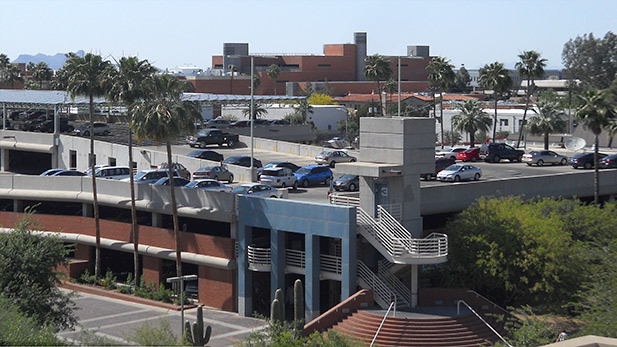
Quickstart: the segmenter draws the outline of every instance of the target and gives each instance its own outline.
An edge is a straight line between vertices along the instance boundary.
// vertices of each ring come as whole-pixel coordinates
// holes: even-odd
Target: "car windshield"
[[[470,148],[464,151],[468,153],[475,151],[473,150],[477,150],[477,148]]]
[[[353,180],[355,177],[355,175],[349,175],[347,174],[342,176],[338,179],[345,180]]]
[[[451,165],[444,170],[446,171],[456,171],[460,170],[463,166],[458,164],[453,164],[455,165]]]
[[[239,162],[240,162],[241,157],[230,157],[228,158],[223,162],[231,164],[235,164]]]
[[[271,162],[267,164],[264,167],[264,169],[267,168],[275,167],[278,163],[279,165],[279,162]]]
[[[195,151],[190,152],[187,156],[191,157],[195,157],[199,156],[202,152],[202,151],[197,150]]]
[[[322,156],[327,156],[332,154],[334,152],[330,151],[324,151],[319,154]]]
[[[300,175],[307,174],[311,171],[309,170],[311,169],[305,168],[304,167],[299,169],[294,173],[296,173]]]
[[[239,186],[235,188],[231,191],[231,192],[235,194],[242,194],[246,192],[247,192],[250,187],[244,186]]]

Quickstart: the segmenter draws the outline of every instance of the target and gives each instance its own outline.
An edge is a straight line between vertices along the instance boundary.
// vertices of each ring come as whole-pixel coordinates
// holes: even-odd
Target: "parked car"
[[[278,191],[274,188],[268,185],[256,183],[251,184],[243,184],[233,189],[230,193],[241,195],[246,195],[276,198],[278,197]]]
[[[40,174],[39,176],[51,176],[56,173],[62,171],[64,171],[64,169],[49,169]]]
[[[466,164],[453,164],[437,174],[437,180],[444,181],[452,181],[456,182],[464,180],[478,180],[481,178],[482,172],[480,168],[478,167]]]
[[[104,123],[98,123],[98,122],[93,124],[94,130],[94,135],[102,135],[106,136],[111,133],[111,129],[109,125]],[[83,136],[85,137],[90,136],[90,123],[84,123],[79,126],[73,130],[73,133],[78,136]]]
[[[604,168],[617,168],[617,154],[613,154],[605,157],[600,160],[600,164],[599,167]]]
[[[238,166],[250,167],[251,160],[251,156],[231,156],[224,160],[223,163],[225,164],[240,165]],[[253,158],[253,167],[258,168],[262,167],[262,165],[261,161],[255,158]]]
[[[359,175],[352,175],[346,174],[333,181],[333,186],[336,191],[354,191],[358,190],[359,184]]]
[[[42,123],[49,120],[50,116],[44,114],[37,117],[38,118],[28,119],[24,121],[20,124],[19,129],[23,131],[35,131],[40,125]],[[51,116],[51,119],[53,119],[53,116]]]
[[[455,164],[455,160],[454,160],[450,157],[446,158],[440,157],[436,157],[435,160],[435,169],[434,173],[431,173],[421,174],[420,177],[425,180],[429,180],[435,177],[437,177],[437,174],[446,168],[454,164]]]
[[[272,168],[264,169],[259,179],[260,182],[274,187],[286,188],[287,187],[292,187],[292,189],[296,190],[298,185],[296,177],[291,169],[283,167],[279,167],[277,168]]]
[[[570,158],[568,162],[572,167],[576,169],[580,167],[587,169],[590,169],[594,167],[594,152],[585,152],[581,153],[577,153]],[[598,163],[599,165],[602,159],[609,155],[602,153],[598,153]]]
[[[233,128],[240,127],[250,127],[250,120],[240,120],[235,122],[234,122],[230,124],[230,127],[235,127]]]
[[[239,135],[230,133],[224,132],[219,129],[214,129],[210,128],[200,130],[196,135],[187,137],[187,142],[190,147],[196,147],[205,148],[209,145],[215,144],[222,147],[225,143],[228,147],[232,147],[239,142]]]
[[[291,169],[293,173],[294,172],[301,168],[297,165],[290,162],[276,161],[272,162],[270,162],[265,165],[261,168],[257,168],[257,176],[258,180],[261,174],[264,169],[281,167],[285,167]]]
[[[222,166],[206,166],[200,168],[192,174],[194,180],[201,179],[211,179],[223,181],[227,181],[228,183],[232,183],[234,179],[233,174],[226,168]]]
[[[325,150],[316,156],[315,159],[316,163],[331,166],[329,167],[334,168],[337,162],[354,162],[357,160],[356,157],[350,155],[343,151],[339,150]]]
[[[223,119],[211,119],[213,120],[208,120],[204,125],[204,127],[209,128],[216,128],[220,129],[223,128],[227,128],[230,126],[231,122],[227,120]]]
[[[279,120],[272,120],[269,124],[269,126],[278,126],[289,125],[291,124],[287,121],[282,119],[277,119]]]
[[[184,178],[190,181],[191,176],[190,172],[185,166],[180,163],[174,162],[173,165],[174,165],[173,169],[177,171],[179,174],[179,176]],[[163,162],[157,166],[157,169],[168,169],[168,164],[167,162]]]
[[[436,152],[435,156],[449,159],[456,160],[459,153],[464,151],[468,148],[458,147],[456,148],[452,148],[437,152]]]
[[[224,184],[216,180],[212,179],[198,179],[193,181],[192,181],[185,185],[184,188],[210,190],[222,192],[232,192],[233,187]]]
[[[100,178],[109,179],[121,180],[130,177],[131,171],[128,166],[107,166],[96,169],[95,172],[96,177]],[[89,173],[86,175],[91,176],[91,174]]]
[[[317,165],[309,165],[299,168],[294,174],[297,178],[298,184],[303,187],[309,187],[309,185],[320,184],[322,183],[328,186],[333,178],[333,174],[329,167]]]
[[[134,177],[134,182],[139,183],[154,183],[160,179],[164,177],[168,177],[168,169],[150,169],[148,170],[144,170],[137,173]],[[174,170],[174,176],[179,176],[178,172]],[[121,181],[126,181],[128,182],[131,178],[126,178]]]
[[[54,130],[54,121],[53,119],[49,119],[42,122],[35,127],[35,130],[42,132],[52,133]],[[66,118],[59,118],[59,132],[66,132],[68,133],[73,132],[74,128],[73,126],[69,124],[69,120]]]
[[[503,143],[484,143],[480,148],[479,157],[487,162],[499,163],[501,159],[508,159],[512,162],[516,161],[521,162],[523,157],[524,151],[513,148],[513,147]]]
[[[566,165],[568,161],[567,157],[550,150],[535,150],[523,155],[522,161],[526,163],[530,166],[535,163],[538,166],[543,166],[544,164],[559,165]]]
[[[56,177],[59,176],[85,176],[85,173],[75,170],[62,170],[49,175],[52,176]]]
[[[479,155],[480,147],[471,147],[473,148],[469,148],[464,151],[458,152],[457,157],[457,159],[466,162],[468,161],[475,162],[480,159]]]
[[[201,150],[196,150],[191,152],[187,156],[195,158],[203,159],[213,161],[220,162],[224,160],[224,156],[221,154],[212,150],[200,149]]]
[[[182,187],[189,183],[190,183],[190,181],[182,177],[174,177],[174,187]],[[155,182],[154,181],[154,185],[159,185],[168,186],[170,185],[170,181],[168,177],[165,177],[161,178]]]
[[[84,174],[89,175],[90,175],[90,173],[92,168],[90,167],[88,167],[84,172]],[[109,165],[95,165],[95,170],[99,169],[100,168],[106,167]]]

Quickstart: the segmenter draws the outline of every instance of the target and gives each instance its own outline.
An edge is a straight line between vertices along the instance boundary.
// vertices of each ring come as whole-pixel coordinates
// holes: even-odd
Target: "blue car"
[[[333,177],[333,174],[330,168],[326,166],[316,165],[303,166],[294,173],[297,179],[299,185],[305,188],[315,184],[322,184],[329,185]]]

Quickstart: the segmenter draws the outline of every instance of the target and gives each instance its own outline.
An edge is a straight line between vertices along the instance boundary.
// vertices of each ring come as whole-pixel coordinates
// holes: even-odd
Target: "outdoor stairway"
[[[464,347],[479,346],[491,346],[498,339],[494,333],[475,316],[470,313],[459,316],[427,319],[394,317],[388,316],[375,342],[378,346],[460,346]],[[356,338],[365,343],[370,344],[384,316],[376,315],[366,311],[359,311],[332,327],[336,331]]]

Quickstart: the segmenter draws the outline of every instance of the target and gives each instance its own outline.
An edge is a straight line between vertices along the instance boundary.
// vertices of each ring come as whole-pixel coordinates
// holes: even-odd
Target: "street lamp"
[[[254,125],[254,113],[253,115],[254,109],[254,58],[251,54],[250,59],[250,68],[251,72],[250,83],[250,131],[251,153],[250,164],[250,168],[251,182],[255,181],[254,180],[254,176],[253,172],[254,168],[254,135],[253,131]]]
[[[197,275],[186,275],[184,276],[167,278],[166,281],[168,283],[172,283],[172,286],[176,286],[179,284],[180,285],[179,296],[181,304],[181,332],[185,331],[184,330],[184,302],[183,297],[184,285],[184,281],[191,281],[196,280],[198,279]]]
[[[398,100],[397,104],[398,110],[398,115],[400,118],[401,114],[401,58],[399,55],[398,60]]]

